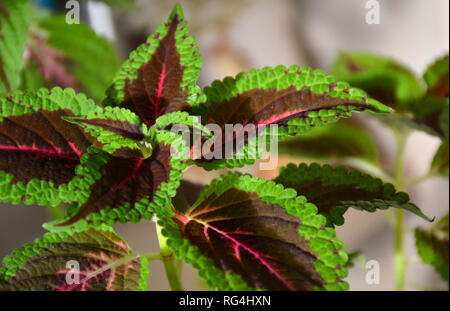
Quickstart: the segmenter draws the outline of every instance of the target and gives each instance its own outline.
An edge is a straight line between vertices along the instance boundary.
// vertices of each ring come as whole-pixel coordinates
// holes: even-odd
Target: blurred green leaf
[[[378,163],[378,153],[376,145],[372,137],[364,129],[357,126],[340,122],[342,123],[331,124],[326,127],[316,128],[307,134],[288,139],[280,143],[279,147],[279,151],[286,154],[308,158],[318,159],[325,158],[332,158],[334,159],[352,157],[353,158],[361,158],[373,163]]]
[[[423,78],[427,84],[429,93],[439,97],[449,97],[449,55],[447,54],[441,58],[437,59],[433,64],[428,67],[424,74]]]
[[[58,15],[44,19],[39,22],[39,27],[47,33],[46,42],[49,46],[60,52],[67,61],[70,73],[74,75],[77,79],[82,91],[92,98],[98,101],[104,98],[104,92],[110,84],[114,75],[119,68],[119,61],[114,48],[107,40],[99,36],[90,28],[86,25],[82,24],[67,24],[64,16]]]
[[[435,269],[448,284],[449,280],[449,214],[447,214],[437,223],[428,230],[425,230],[421,228],[416,228],[415,230],[416,244],[419,256],[421,257],[424,263],[431,264]]]
[[[347,81],[353,86],[361,88],[367,92],[372,97],[397,110],[402,110],[407,109],[410,103],[420,98],[425,93],[421,83],[413,73],[406,67],[388,58],[370,53],[350,52],[342,52],[338,57],[332,70],[332,74],[338,78]]]

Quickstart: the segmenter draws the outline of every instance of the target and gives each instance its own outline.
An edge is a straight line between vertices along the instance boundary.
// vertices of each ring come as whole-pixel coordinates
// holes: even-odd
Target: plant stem
[[[167,242],[167,238],[161,233],[162,229],[156,222],[156,227],[158,239],[160,247],[160,253],[161,259],[164,264],[166,273],[171,290],[176,291],[182,291],[183,289],[180,278],[179,272],[180,270],[176,263],[174,251],[168,247]]]
[[[395,183],[392,177],[380,167],[377,165],[366,160],[356,158],[352,158],[348,157],[350,158],[345,158],[340,161],[341,164],[348,165],[355,168],[381,179],[385,182]]]
[[[404,210],[400,208],[396,210],[395,233],[395,265],[396,287],[398,291],[404,290],[405,283],[406,267],[407,263],[405,258],[404,249],[404,235],[405,231],[404,224]],[[404,172],[406,141],[407,143],[408,134],[404,132],[396,132],[397,144],[397,151],[395,167],[395,185],[398,192],[404,190]]]

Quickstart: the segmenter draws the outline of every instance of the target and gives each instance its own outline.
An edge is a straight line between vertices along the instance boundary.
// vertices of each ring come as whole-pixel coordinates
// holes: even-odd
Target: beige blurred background
[[[297,64],[327,70],[340,50],[355,50],[381,53],[399,60],[420,75],[435,58],[449,51],[449,0],[380,0],[381,22],[378,26],[365,24],[365,0],[180,0],[191,29],[200,47],[204,65],[199,83],[202,87],[217,79],[256,67]],[[352,250],[361,250],[367,260],[374,259],[380,262],[380,285],[368,285],[365,281],[366,270],[359,264],[350,269],[348,279],[351,290],[394,290],[393,251],[393,232],[382,213],[370,213],[350,211],[346,215],[346,225],[337,229],[339,238]],[[138,11],[112,12],[111,20],[113,28],[97,21],[96,29],[115,42],[123,59],[153,32],[157,24],[166,19],[175,0],[140,0]],[[47,220],[46,209],[39,207],[15,207],[2,205],[0,209],[0,258],[24,243],[30,242],[45,232],[40,225]],[[414,202],[428,215],[439,217],[448,212],[449,205],[448,179],[435,178],[408,190]],[[408,177],[413,178],[425,174],[433,155],[439,145],[439,140],[423,133],[415,132],[408,141],[406,166]],[[431,267],[423,265],[417,257],[411,229],[406,238],[406,252],[413,262],[407,267],[407,290],[430,289],[446,289],[446,284],[442,282]],[[154,226],[151,222],[135,225],[121,225],[116,228],[137,251],[145,252],[158,250]],[[366,121],[376,140],[386,167],[392,167],[395,150],[394,139],[390,131],[371,119]],[[169,290],[162,263],[150,264],[149,290]],[[207,183],[222,172],[207,172],[197,168],[189,168],[185,175],[186,179],[203,183]],[[204,285],[197,277],[196,271],[185,265],[183,276],[185,288],[191,290],[205,289]],[[259,172],[256,165],[240,170],[257,176],[272,178],[276,172]],[[426,227],[427,223],[412,215],[407,215],[407,227],[412,228],[418,225]],[[109,9],[96,4],[92,10],[104,14],[106,22],[111,15]],[[301,162],[296,158],[279,157],[279,166],[291,162]]]

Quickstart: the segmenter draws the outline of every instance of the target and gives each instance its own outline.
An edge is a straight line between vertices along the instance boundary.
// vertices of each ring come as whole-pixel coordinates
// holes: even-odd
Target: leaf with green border
[[[421,257],[424,263],[431,264],[435,269],[448,284],[449,280],[449,214],[447,214],[437,223],[428,230],[420,228],[415,229],[416,246],[417,246],[419,256]]]
[[[425,216],[417,206],[410,202],[408,194],[401,192],[397,192],[392,184],[388,183],[384,183],[379,179],[355,170],[349,171],[345,167],[341,166],[334,168],[328,165],[321,166],[317,164],[308,165],[304,164],[297,165],[290,164],[280,169],[280,175],[274,179],[275,182],[294,189],[301,195],[304,195],[307,199],[318,207],[319,213],[326,217],[329,225],[340,225],[344,224],[343,214],[351,207],[360,210],[364,210],[370,212],[374,212],[378,209],[386,209],[391,207],[404,209],[428,221],[433,221]]]
[[[423,77],[428,87],[428,92],[438,97],[445,98],[449,98],[449,55],[447,54],[441,58],[437,59],[434,63],[429,66],[425,72]]]
[[[24,64],[22,59],[24,54],[27,35],[30,19],[30,5],[28,0],[2,0],[0,3],[0,94],[8,93],[18,88],[21,83],[21,74]]]
[[[87,133],[96,138],[102,145],[102,150],[112,153],[121,148],[126,148],[141,151],[144,155],[150,152],[151,146],[144,141],[148,132],[148,128],[136,114],[124,108],[116,107],[96,107],[96,109],[83,116],[76,116],[64,117],[64,120],[79,126]]]
[[[141,258],[131,250],[128,244],[110,228],[103,226],[100,230],[92,228],[85,231],[73,232],[48,233],[33,242],[13,251],[12,255],[7,256],[3,261],[0,270],[0,290],[7,291],[27,290],[38,291],[119,291],[142,290],[147,289],[148,267],[148,262],[146,258]]]
[[[241,73],[235,78],[228,77],[221,81],[214,81],[211,86],[204,89],[206,98],[204,103],[191,112],[200,115],[204,124],[216,124],[225,132],[224,137],[220,136],[213,143],[210,149],[222,153],[221,160],[208,160],[204,158],[196,159],[195,163],[208,169],[241,166],[242,161],[236,161],[236,155],[242,148],[236,148],[227,153],[227,143],[234,146],[243,145],[238,142],[245,140],[246,128],[251,126],[251,131],[258,132],[257,137],[262,134],[268,133],[271,125],[278,125],[278,138],[282,139],[290,135],[303,134],[313,129],[336,121],[343,117],[350,117],[354,111],[370,110],[384,113],[391,112],[390,108],[370,98],[361,90],[352,88],[345,82],[339,82],[322,71],[294,65],[288,68],[281,66],[274,68],[267,67],[260,70],[255,69],[247,73]],[[227,125],[241,125],[245,128],[227,132]],[[244,158],[250,165],[254,160]],[[195,149],[191,154],[196,154]]]
[[[209,286],[222,290],[242,290],[255,289],[278,290],[345,290],[349,285],[342,279],[348,274],[344,266],[347,260],[347,255],[342,249],[343,243],[336,239],[334,229],[325,226],[327,220],[321,215],[317,215],[317,208],[304,197],[297,197],[295,191],[269,181],[235,173],[230,173],[215,180],[203,189],[195,204],[189,207],[183,206],[177,207],[177,196],[174,202],[175,210],[163,210],[157,213],[163,234],[168,238],[168,245],[175,250],[176,255],[200,270],[199,274],[208,281]],[[194,198],[185,198],[186,203]]]
[[[341,52],[338,57],[333,67],[332,72],[336,77],[364,90],[372,97],[389,106],[397,110],[407,110],[410,103],[421,98],[424,92],[421,82],[417,78],[408,68],[384,56],[370,53],[356,52]]]
[[[198,48],[193,37],[188,34],[188,28],[180,5],[176,4],[167,22],[159,25],[156,29],[156,33],[149,37],[146,43],[137,48],[124,63],[114,79],[112,85],[108,90],[105,105],[124,107],[138,114],[149,127],[153,125],[157,118],[167,113],[184,110],[191,105],[196,105],[201,89],[196,85],[201,67],[201,60]]]
[[[378,153],[376,144],[370,134],[364,129],[355,125],[342,123],[332,124],[326,127],[313,129],[310,133],[296,137],[287,139],[279,144],[278,150],[281,154],[285,154],[307,158],[320,159],[327,159],[358,158],[363,159],[373,163],[378,163]]]
[[[151,220],[155,210],[166,209],[175,195],[187,163],[172,156],[173,149],[172,145],[175,144],[186,151],[187,147],[181,142],[179,137],[167,131],[161,131],[154,134],[154,140],[150,142],[153,147],[150,155],[146,158],[140,153],[131,151],[126,148],[122,148],[111,154],[92,148],[84,163],[84,174],[86,181],[83,188],[78,190],[85,194],[83,201],[71,206],[68,210],[68,217],[46,224],[45,228],[51,231],[59,230],[67,226],[75,228],[86,228],[92,225],[96,226],[103,223],[113,226],[116,222],[123,223],[129,222],[136,223],[142,220]],[[125,157],[120,153],[126,153]]]
[[[97,144],[94,137],[84,133],[77,126],[64,121],[63,117],[78,115],[86,115],[96,107],[93,101],[88,99],[82,94],[77,94],[70,89],[55,88],[51,90],[42,89],[36,92],[14,92],[9,96],[0,96],[0,202],[22,203],[57,206],[62,202],[71,202],[80,198],[80,194],[73,190],[80,188],[85,181],[78,176],[83,170],[81,166],[82,156],[92,144]]]

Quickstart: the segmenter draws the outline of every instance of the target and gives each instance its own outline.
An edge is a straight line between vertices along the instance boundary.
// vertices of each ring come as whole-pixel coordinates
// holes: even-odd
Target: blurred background
[[[365,22],[367,0],[180,0],[192,34],[196,37],[204,63],[199,83],[202,88],[215,80],[257,67],[296,64],[329,70],[340,50],[368,51],[382,54],[396,59],[420,76],[426,67],[436,59],[449,51],[449,0],[380,0],[380,25],[370,25]],[[121,61],[127,58],[129,52],[145,41],[160,22],[165,21],[175,1],[169,0],[138,0],[134,9],[112,9],[99,2],[81,2],[82,20],[89,24],[96,32],[114,44]],[[351,290],[394,290],[393,249],[393,233],[382,212],[372,213],[349,211],[346,215],[346,224],[337,230],[338,236],[351,251],[360,250],[367,260],[374,259],[380,263],[380,285],[368,285],[365,281],[366,270],[360,262],[350,269],[348,279]],[[30,206],[22,208],[2,205],[0,209],[0,257],[4,257],[14,249],[44,234],[41,224],[49,219],[45,208]],[[449,211],[449,179],[435,178],[407,190],[410,196],[426,215],[440,217]],[[430,162],[439,144],[439,139],[420,132],[414,132],[408,141],[406,167],[408,177],[412,178],[426,174]],[[407,267],[407,290],[434,289],[445,289],[446,285],[434,271],[432,267],[424,265],[416,255],[412,229],[406,240],[406,252],[413,262]],[[158,251],[158,246],[153,223],[117,226],[117,231],[139,252]],[[378,122],[363,116],[355,116],[358,123],[362,122],[375,138],[384,167],[392,167],[395,151],[395,141],[392,133]],[[156,262],[150,264],[149,290],[169,290],[162,263]],[[186,179],[204,184],[224,172],[207,172],[199,168],[191,167],[185,174]],[[196,272],[189,266],[185,266],[183,273],[185,288],[191,290],[205,289],[205,285],[198,279]],[[241,170],[260,177],[271,178],[277,175],[277,171],[258,171],[258,164]],[[41,6],[65,12],[65,1],[34,1]],[[429,227],[428,223],[411,214],[406,216],[408,229],[418,226]],[[279,156],[279,165],[283,166],[290,162],[299,163],[302,159],[291,157]]]

